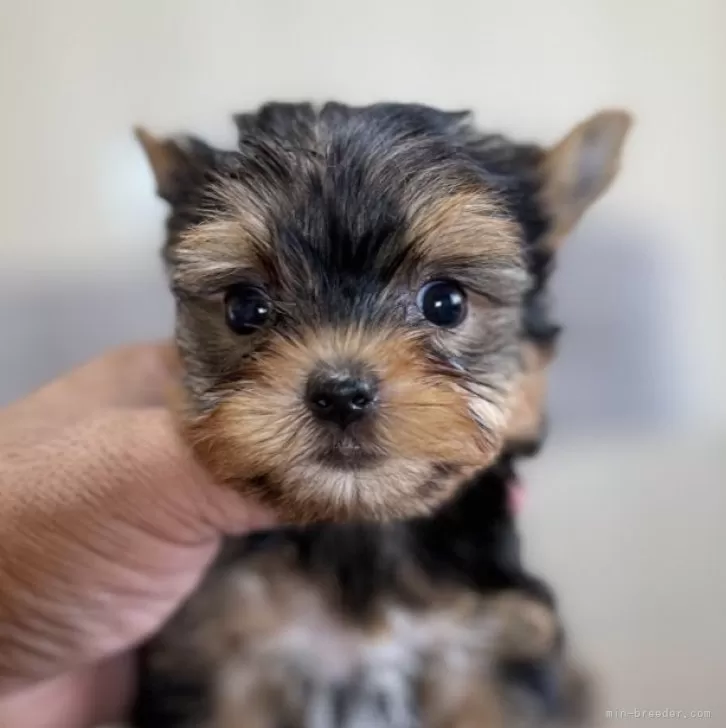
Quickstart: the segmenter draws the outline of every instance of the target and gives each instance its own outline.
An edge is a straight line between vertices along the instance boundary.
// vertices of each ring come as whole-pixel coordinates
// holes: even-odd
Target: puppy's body
[[[135,725],[139,728],[234,727],[347,728],[367,726],[386,728],[555,725],[557,720],[584,721],[585,690],[564,649],[552,599],[546,587],[522,570],[507,495],[510,467],[503,462],[467,486],[458,498],[432,518],[384,525],[324,525],[278,531],[230,541],[197,594],[146,649]]]

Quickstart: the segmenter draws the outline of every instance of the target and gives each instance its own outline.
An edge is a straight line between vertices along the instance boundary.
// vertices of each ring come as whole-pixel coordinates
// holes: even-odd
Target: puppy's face
[[[493,460],[507,431],[512,392],[520,368],[519,335],[523,297],[529,286],[527,221],[517,218],[515,174],[488,167],[485,138],[473,131],[465,116],[417,106],[381,105],[357,109],[331,104],[318,111],[306,105],[272,105],[236,118],[241,137],[236,151],[217,151],[196,140],[158,141],[143,131],[138,132],[155,172],[159,192],[171,205],[165,256],[177,305],[177,338],[186,372],[185,426],[198,455],[218,479],[255,493],[293,519],[407,516],[427,511],[447,497],[458,482]],[[531,202],[552,232],[545,179],[558,178],[547,166],[550,154],[533,155]]]

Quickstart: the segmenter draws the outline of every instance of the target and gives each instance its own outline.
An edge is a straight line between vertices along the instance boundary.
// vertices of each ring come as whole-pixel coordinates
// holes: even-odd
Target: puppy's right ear
[[[215,153],[212,148],[200,140],[190,137],[183,137],[176,139],[161,139],[154,136],[142,127],[135,127],[134,132],[146,155],[155,178],[157,194],[172,205],[178,202],[186,189],[192,184],[198,181],[204,169],[214,163]]]

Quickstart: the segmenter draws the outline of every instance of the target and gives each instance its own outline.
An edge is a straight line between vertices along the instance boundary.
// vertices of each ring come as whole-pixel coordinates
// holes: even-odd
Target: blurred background
[[[362,102],[381,100],[418,101],[454,109],[473,108],[481,126],[525,139],[552,143],[584,117],[604,106],[626,106],[637,118],[614,189],[587,216],[562,254],[555,287],[558,313],[566,328],[551,390],[552,437],[548,450],[527,468],[531,499],[524,516],[530,558],[559,588],[576,644],[603,677],[605,710],[710,709],[713,725],[726,725],[726,650],[723,516],[726,512],[726,219],[723,213],[726,109],[726,5],[720,0],[513,0],[369,1],[365,3],[226,0],[0,0],[0,406],[110,345],[170,334],[172,310],[158,263],[165,207],[154,197],[151,175],[130,131],[139,122],[156,132],[193,131],[220,145],[235,139],[229,115],[271,99]],[[604,718],[603,725],[639,722]]]

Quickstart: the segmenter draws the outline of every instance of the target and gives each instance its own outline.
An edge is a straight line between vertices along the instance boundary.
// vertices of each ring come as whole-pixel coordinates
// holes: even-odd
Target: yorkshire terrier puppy
[[[386,106],[362,110],[334,108],[342,120],[400,117],[420,119],[427,135],[443,135],[433,165],[450,156],[480,167],[519,231],[524,280],[513,339],[519,371],[511,376],[502,448],[490,466],[458,487],[455,495],[428,515],[383,523],[320,523],[230,539],[197,592],[142,651],[139,695],[132,720],[134,728],[520,728],[591,727],[592,689],[570,653],[550,589],[522,565],[511,497],[519,457],[535,454],[544,435],[546,375],[559,331],[549,309],[547,290],[555,249],[572,225],[612,179],[629,122],[622,112],[604,112],[581,125],[552,150],[514,143],[498,135],[476,134],[460,116],[418,107]],[[475,300],[468,309],[475,322],[460,321],[470,338],[456,327],[439,330],[422,323],[400,324],[438,366],[431,387],[462,387],[473,376],[492,382],[484,362],[501,361],[481,352],[495,350],[492,327],[472,325],[484,315],[483,301]],[[440,466],[423,481],[438,499],[451,490],[452,473]],[[471,272],[463,268],[443,278],[470,299],[484,294],[472,292]],[[350,480],[364,489],[359,498],[373,498],[372,471],[359,463]],[[454,377],[448,357],[463,358],[464,373]],[[470,259],[478,275],[490,280],[478,255]],[[501,324],[506,316],[492,301],[488,310]],[[411,297],[418,279],[399,294]],[[442,429],[438,434],[443,442],[456,434]],[[283,106],[278,112],[287,120],[292,109]],[[244,117],[243,130],[259,122]],[[428,424],[429,408],[419,414]],[[467,238],[469,247],[484,244]],[[205,358],[199,350],[191,361]],[[386,417],[385,408],[372,417]],[[412,510],[399,504],[393,510]]]
[[[216,150],[196,138],[157,140],[144,130],[137,131],[155,175],[158,194],[170,204],[165,259],[177,306],[177,341],[185,371],[183,417],[185,431],[198,456],[217,479],[266,502],[289,521],[404,518],[430,512],[478,470],[492,463],[503,444],[521,361],[518,334],[532,266],[546,265],[547,253],[607,187],[616,171],[630,117],[619,111],[604,112],[583,123],[553,149],[503,146],[499,138],[476,131],[468,113],[450,113],[419,105],[385,103],[362,107],[278,103],[235,117],[240,137],[235,150]]]

